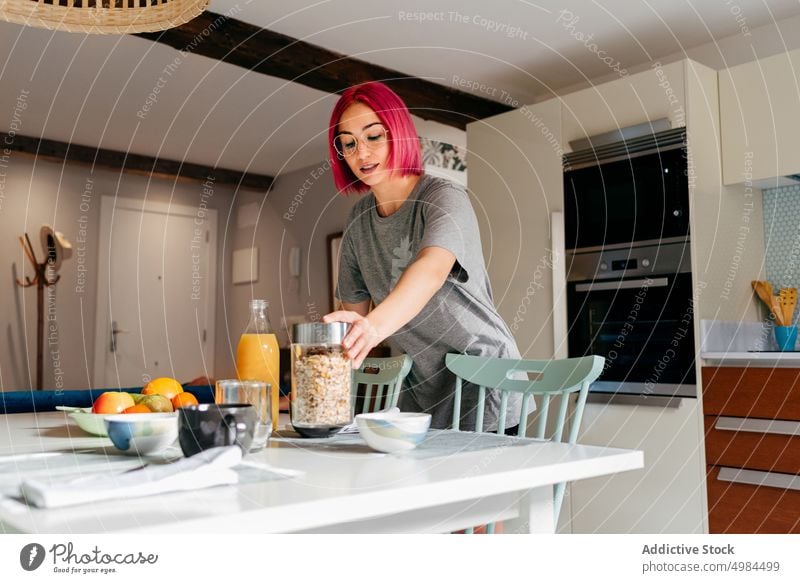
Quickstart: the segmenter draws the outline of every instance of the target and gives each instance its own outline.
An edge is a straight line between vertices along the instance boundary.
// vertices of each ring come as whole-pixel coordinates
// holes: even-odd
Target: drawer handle
[[[793,421],[747,418],[731,417],[727,417],[723,416],[718,418],[715,424],[715,429],[719,430],[753,432],[781,435],[800,436],[800,422]]]
[[[751,470],[721,467],[717,479],[721,481],[758,486],[765,486],[800,491],[800,476],[789,474]]]

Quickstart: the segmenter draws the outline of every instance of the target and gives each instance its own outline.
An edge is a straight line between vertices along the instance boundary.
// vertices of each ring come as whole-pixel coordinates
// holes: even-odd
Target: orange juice
[[[278,341],[275,334],[269,333],[246,333],[241,335],[237,350],[237,357],[236,361],[239,379],[244,380],[248,379],[265,381],[271,384],[271,404],[273,428],[278,429],[280,378],[279,364],[280,360]]]

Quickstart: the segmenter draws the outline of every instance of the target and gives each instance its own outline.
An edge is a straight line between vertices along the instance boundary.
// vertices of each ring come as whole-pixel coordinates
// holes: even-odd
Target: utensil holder
[[[796,346],[798,330],[796,326],[775,326],[775,337],[779,351],[794,351]]]

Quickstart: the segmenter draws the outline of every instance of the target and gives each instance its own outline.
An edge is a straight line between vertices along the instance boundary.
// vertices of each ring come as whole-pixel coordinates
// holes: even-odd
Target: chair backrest
[[[506,428],[506,412],[509,393],[522,393],[522,404],[518,436],[527,435],[527,418],[530,411],[530,402],[534,395],[539,395],[541,400],[533,437],[572,444],[576,443],[590,384],[598,378],[603,370],[605,359],[599,356],[592,356],[555,360],[535,360],[503,359],[455,354],[447,354],[446,367],[456,375],[454,402],[453,428],[458,430],[461,417],[461,398],[464,380],[477,386],[478,398],[475,427],[477,431],[483,431],[484,408],[487,388],[500,391],[500,409],[497,432],[502,435]],[[565,484],[561,483],[556,486],[554,494],[554,508],[557,522],[564,494]],[[553,422],[552,432],[546,436],[551,400],[558,400],[558,409]],[[577,393],[574,412],[569,420],[569,401],[572,393]],[[569,421],[569,426],[564,440],[565,428]]]
[[[365,359],[360,369],[353,373],[352,389],[353,393],[352,405],[355,411],[357,396],[359,396],[359,386],[365,386],[360,413],[372,412],[397,406],[403,380],[411,369],[412,361],[408,354],[395,357],[377,358],[369,358]]]

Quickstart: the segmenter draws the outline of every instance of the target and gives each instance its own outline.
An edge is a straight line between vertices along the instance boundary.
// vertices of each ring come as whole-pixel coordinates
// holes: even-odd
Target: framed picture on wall
[[[339,266],[339,259],[343,233],[340,232],[328,235],[327,239],[328,259],[329,273],[330,277],[329,282],[329,289],[330,305],[331,311],[335,311],[339,309],[342,304],[335,298],[335,292],[338,280]]]

